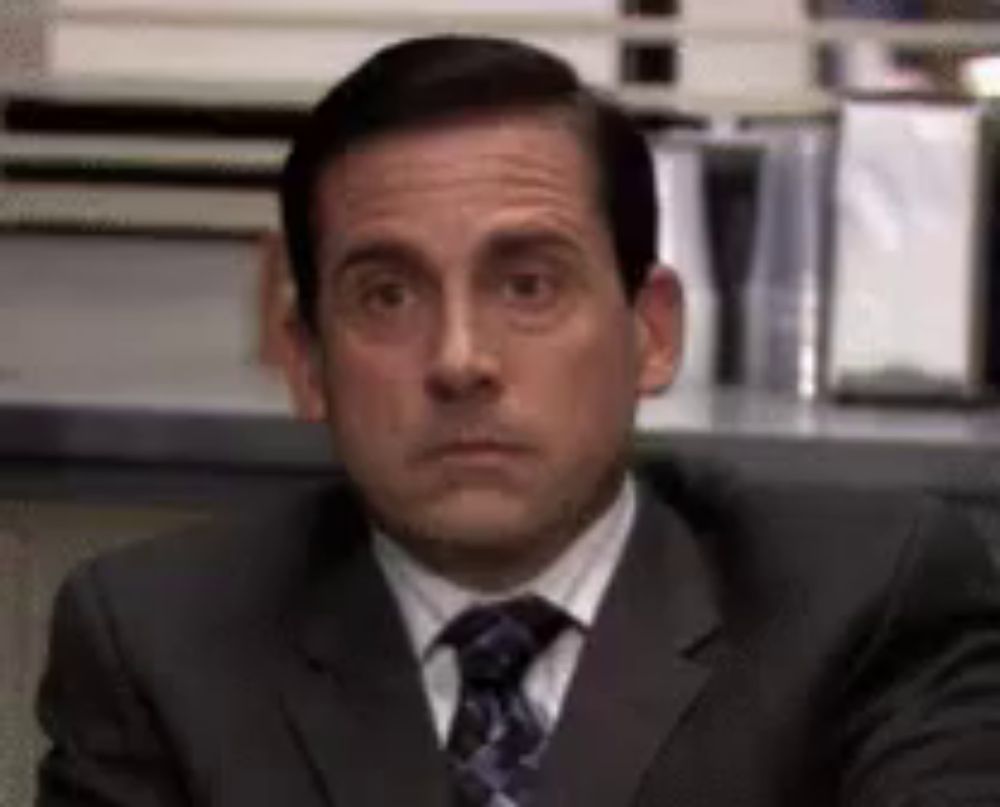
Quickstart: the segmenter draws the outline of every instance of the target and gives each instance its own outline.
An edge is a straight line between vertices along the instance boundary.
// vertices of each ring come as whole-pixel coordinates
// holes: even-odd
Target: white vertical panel
[[[980,172],[981,112],[973,106],[861,102],[848,105],[844,114],[836,196],[835,273],[830,379],[833,386],[901,393],[948,389],[954,392],[969,392],[978,379],[974,334],[977,318],[978,238],[976,205]]]
[[[713,384],[717,306],[711,280],[704,211],[702,158],[699,150],[691,145],[684,147],[664,140],[652,143],[660,213],[658,254],[660,259],[677,273],[684,287],[685,307],[683,356],[679,375],[673,388],[704,389]]]

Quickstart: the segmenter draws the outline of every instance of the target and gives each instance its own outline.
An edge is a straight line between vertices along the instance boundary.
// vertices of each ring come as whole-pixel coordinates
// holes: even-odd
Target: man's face
[[[605,222],[598,209],[590,165],[573,133],[553,116],[527,114],[466,121],[378,138],[333,161],[319,179],[316,204],[319,280],[317,345],[301,343],[306,415],[328,421],[338,455],[386,530],[447,573],[451,564],[516,569],[545,563],[608,502],[618,486],[637,395],[666,386],[675,366],[680,299],[673,277],[661,271],[640,293],[634,307],[626,302]]]

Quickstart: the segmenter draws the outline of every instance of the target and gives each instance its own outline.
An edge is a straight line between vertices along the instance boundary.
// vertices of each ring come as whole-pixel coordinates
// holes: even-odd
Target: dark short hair
[[[631,301],[656,258],[658,216],[652,160],[648,145],[633,121],[616,104],[584,85],[571,67],[559,58],[521,42],[490,37],[436,36],[405,40],[381,50],[335,86],[317,104],[294,139],[281,177],[280,196],[285,235],[302,316],[310,324],[316,324],[317,273],[317,236],[313,219],[316,188],[321,169],[351,148],[380,135],[447,124],[449,120],[479,115],[538,110],[568,112],[568,121],[594,163],[598,206],[607,223],[626,297]]]

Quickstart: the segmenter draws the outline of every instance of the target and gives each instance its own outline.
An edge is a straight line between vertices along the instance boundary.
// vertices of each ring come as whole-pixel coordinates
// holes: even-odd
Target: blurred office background
[[[991,534],[1000,504],[1000,418],[994,404],[1000,375],[994,95],[1000,91],[1000,2],[985,0],[569,0],[500,2],[346,0],[6,0],[0,8],[0,807],[30,804],[32,763],[41,745],[30,714],[53,588],[71,564],[105,547],[151,536],[310,484],[330,472],[330,452],[321,429],[294,422],[283,385],[278,327],[289,294],[272,190],[289,134],[313,98],[378,45],[417,31],[485,31],[524,37],[564,53],[591,82],[615,92],[644,125],[655,150],[662,205],[661,255],[686,279],[690,308],[687,363],[674,392],[643,405],[636,435],[641,460],[654,467],[667,450],[719,458],[780,483],[913,487],[954,498]],[[670,109],[686,113],[689,126],[665,126]]]

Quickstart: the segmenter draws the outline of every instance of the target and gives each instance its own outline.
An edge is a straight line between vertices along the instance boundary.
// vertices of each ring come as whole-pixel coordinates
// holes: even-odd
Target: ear
[[[326,420],[328,408],[325,387],[323,381],[323,361],[318,334],[295,313],[290,313],[284,324],[279,352],[279,362],[297,417],[310,422],[321,422]]]
[[[326,407],[320,351],[315,333],[301,320],[298,309],[296,292],[282,238],[277,232],[265,232],[260,239],[260,265],[258,295],[258,359],[267,366],[277,368],[284,378],[296,413],[299,417],[311,421],[325,420]]]
[[[684,300],[683,289],[676,273],[666,266],[655,265],[651,269],[645,282],[638,291],[633,304],[639,360],[638,392],[643,395],[652,395],[665,389],[673,382],[680,368],[683,346],[684,318]]]

